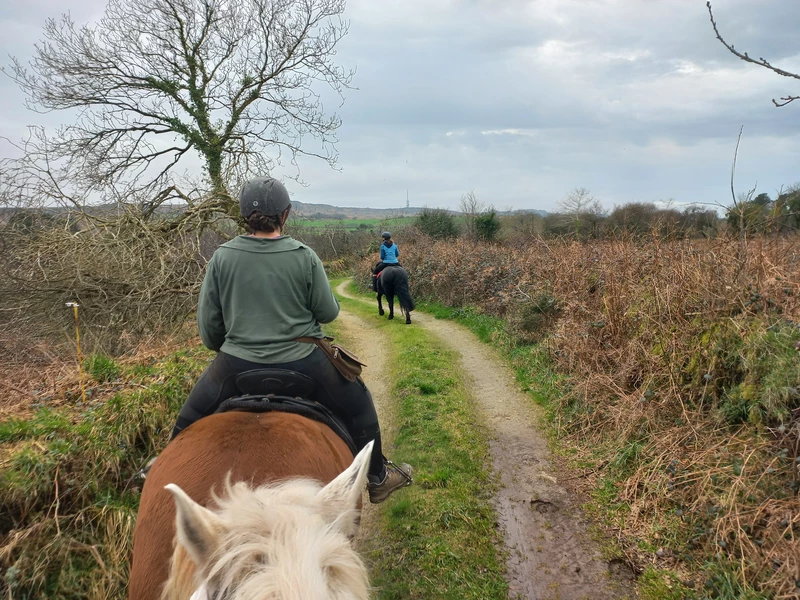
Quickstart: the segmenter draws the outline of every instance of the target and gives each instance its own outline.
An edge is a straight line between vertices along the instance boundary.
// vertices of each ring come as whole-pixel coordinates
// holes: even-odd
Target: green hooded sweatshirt
[[[338,316],[339,304],[332,292],[320,259],[313,250],[288,236],[272,239],[242,235],[220,246],[209,261],[200,293],[197,315],[200,335],[205,347],[257,363],[272,364],[295,361],[308,356],[316,347],[312,344],[293,342],[296,337],[323,337],[320,323],[329,323]]]

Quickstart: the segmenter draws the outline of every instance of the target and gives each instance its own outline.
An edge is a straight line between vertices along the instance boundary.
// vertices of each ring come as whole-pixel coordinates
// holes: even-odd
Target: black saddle
[[[240,392],[245,395],[271,395],[288,396],[296,398],[309,398],[313,393],[316,387],[315,381],[309,377],[298,372],[282,369],[269,369],[265,368],[247,371],[237,375],[235,379],[235,385]]]
[[[258,413],[273,412],[282,412],[294,414],[319,422],[329,427],[346,443],[353,454],[357,454],[357,449],[347,429],[331,410],[309,399],[316,387],[316,383],[310,377],[294,371],[279,369],[257,369],[244,372],[236,376],[235,381],[236,386],[242,395],[225,400],[215,413],[237,411]]]

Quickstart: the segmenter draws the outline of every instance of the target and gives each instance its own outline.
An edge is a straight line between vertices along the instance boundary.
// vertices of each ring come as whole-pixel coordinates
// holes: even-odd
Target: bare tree
[[[37,127],[19,147],[25,158],[2,163],[6,197],[33,195],[76,206],[136,194],[152,208],[176,198],[191,204],[190,210],[232,212],[235,207],[228,187],[253,173],[266,174],[286,155],[293,164],[299,154],[316,156],[335,166],[337,158],[335,147],[339,117],[325,112],[318,88],[330,88],[341,97],[354,74],[333,63],[336,46],[349,29],[342,17],[345,0],[110,0],[97,25],[76,25],[68,15],[47,21],[31,62],[26,66],[16,59],[6,71],[26,93],[28,106],[37,112],[64,111],[73,122],[50,134]],[[192,155],[200,159],[204,174],[185,188],[176,168]]]
[[[474,190],[461,197],[459,207],[464,216],[465,227],[464,232],[468,239],[477,239],[477,235],[476,220],[479,215],[486,210],[485,205],[479,201]]]
[[[581,237],[582,229],[588,229],[588,234],[592,237],[598,237],[599,233],[599,226],[606,213],[601,204],[597,199],[592,196],[588,189],[582,187],[574,189],[558,203],[563,211],[567,219],[574,225],[576,237]]]
[[[707,6],[712,26],[718,40],[733,54],[742,60],[755,64],[768,69],[782,76],[788,77],[796,79],[800,79],[800,75],[790,72],[784,70],[774,66],[762,57],[758,59],[751,58],[747,52],[740,52],[735,49],[734,45],[725,41],[719,31],[715,20],[713,14],[710,1],[707,1]],[[779,98],[781,100],[771,99],[775,106],[780,107],[784,106],[795,100],[800,99],[800,96],[789,96]]]
[[[97,25],[76,25],[69,16],[48,20],[29,66],[16,59],[6,71],[26,93],[28,106],[37,112],[61,111],[69,124],[51,132],[36,126],[18,147],[20,158],[0,160],[0,205],[17,209],[0,213],[0,298],[14,298],[13,311],[0,312],[0,326],[30,341],[49,334],[57,339],[64,323],[46,311],[76,299],[83,307],[82,319],[90,339],[119,339],[180,323],[194,306],[206,261],[215,247],[237,231],[238,204],[229,193],[247,176],[267,173],[285,158],[293,164],[299,154],[313,155],[335,166],[338,117],[324,110],[321,93],[342,97],[353,75],[334,63],[335,48],[349,27],[342,19],[344,0],[111,0]],[[198,160],[203,173],[184,175]],[[40,206],[45,210],[25,210],[25,206]]]
[[[565,214],[578,215],[586,211],[590,205],[596,201],[588,189],[582,187],[571,190],[558,204]]]

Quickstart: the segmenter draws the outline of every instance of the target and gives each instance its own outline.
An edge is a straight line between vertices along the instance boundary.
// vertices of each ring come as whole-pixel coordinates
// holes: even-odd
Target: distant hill
[[[546,210],[532,209],[515,209],[517,210],[502,211],[498,211],[497,215],[504,216],[514,216],[528,214],[535,214],[544,217],[549,214]]]
[[[417,215],[425,209],[423,207],[383,208],[339,207],[326,204],[317,204],[292,201],[293,211],[296,215],[308,218],[353,219],[392,218]],[[546,216],[548,211],[531,209],[519,209],[507,211],[498,211],[497,214],[501,216],[511,216],[525,214],[537,214],[541,216]],[[459,215],[461,211],[447,210],[452,214]]]
[[[340,207],[324,204],[307,203],[293,200],[292,205],[294,215],[312,219],[385,219],[416,216],[423,211],[424,207],[378,208],[356,207]],[[98,215],[111,213],[117,210],[117,204],[103,204],[87,207],[87,213]],[[167,215],[181,213],[187,205],[177,204],[165,204],[158,208],[157,213]],[[526,209],[520,210],[500,211],[496,213],[501,216],[511,216],[525,214],[537,214],[541,216],[547,216],[547,212],[542,210]],[[0,207],[0,220],[5,220],[19,209],[6,207]],[[52,207],[44,210],[53,214],[60,214],[68,209],[60,207]],[[461,211],[447,210],[452,214],[459,215]]]
[[[374,208],[352,207],[338,207],[326,204],[305,203],[298,201],[292,201],[292,210],[296,215],[311,218],[333,218],[362,219],[387,218],[417,215],[424,209],[420,207],[398,208]]]

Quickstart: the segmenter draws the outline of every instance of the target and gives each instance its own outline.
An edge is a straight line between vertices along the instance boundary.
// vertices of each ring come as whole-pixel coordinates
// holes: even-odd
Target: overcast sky
[[[339,133],[340,171],[312,159],[300,161],[306,188],[288,180],[293,199],[344,206],[402,207],[408,194],[412,206],[457,207],[460,196],[473,189],[480,200],[500,208],[557,209],[558,201],[575,187],[586,187],[608,208],[631,201],[730,202],[730,165],[740,125],[745,127],[737,167],[737,192],[754,187],[773,196],[780,186],[800,182],[800,102],[776,109],[770,99],[800,93],[800,83],[736,59],[714,38],[704,0],[349,0],[345,14],[352,26],[338,53],[339,64],[357,69],[354,85],[338,112],[344,121]],[[714,0],[714,13],[723,35],[738,48],[788,70],[800,73],[800,2],[793,0]],[[0,3],[0,54],[28,57],[45,18],[69,11],[78,23],[100,16],[105,3],[94,0],[31,0]],[[57,116],[27,112],[15,83],[0,78],[0,135],[19,140],[27,124],[58,123]]]

